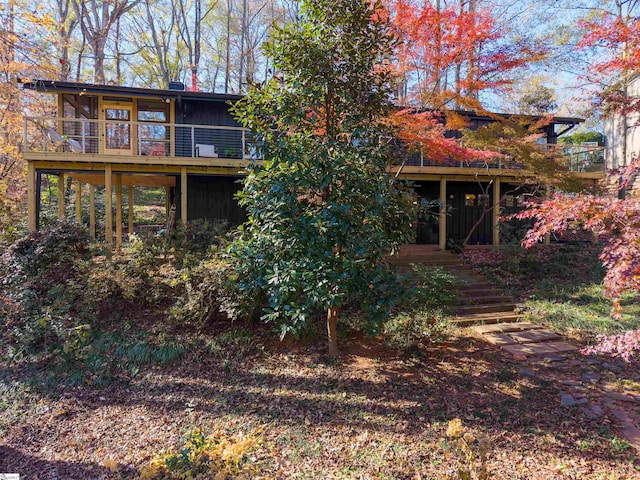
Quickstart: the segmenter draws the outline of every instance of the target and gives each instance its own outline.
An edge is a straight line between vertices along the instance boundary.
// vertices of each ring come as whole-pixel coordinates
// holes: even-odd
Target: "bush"
[[[3,273],[2,288],[3,307],[0,316],[5,339],[14,348],[31,350],[41,347],[60,347],[64,353],[72,356],[82,356],[86,347],[92,324],[95,319],[95,306],[89,289],[87,273],[91,256],[87,231],[78,225],[60,223],[49,229],[31,233],[14,243],[0,258],[0,269]]]
[[[383,332],[385,343],[391,347],[408,352],[412,352],[425,346],[429,343],[435,343],[444,339],[449,335],[450,329],[450,325],[441,312],[430,310],[424,310],[420,311],[404,312],[392,316],[383,326]]]
[[[458,279],[444,268],[413,264],[412,273],[406,286],[405,299],[399,312],[391,316],[384,324],[382,329],[385,341],[389,346],[407,351],[412,351],[431,343],[440,341],[448,336],[451,327],[445,317],[451,307],[457,303],[458,296],[457,291]]]
[[[447,311],[456,304],[458,299],[457,288],[459,281],[454,275],[444,268],[440,267],[435,267],[418,264],[412,264],[412,274],[410,278],[410,283],[406,292],[407,298],[404,303],[404,307],[410,310],[440,310]]]
[[[185,266],[174,281],[174,288],[176,292],[176,300],[170,311],[173,318],[185,324],[201,328],[205,327],[210,321],[221,320],[236,320],[243,321],[252,319],[259,311],[263,303],[260,294],[242,291],[237,288],[233,270],[220,253],[212,250],[209,256],[194,265]]]
[[[190,478],[243,479],[265,478],[266,471],[263,465],[257,461],[256,454],[263,444],[256,431],[248,435],[234,438],[218,432],[206,438],[200,430],[196,429],[187,436],[184,446],[177,452],[171,452],[155,456],[149,465],[141,469],[140,479],[153,480],[166,480]]]

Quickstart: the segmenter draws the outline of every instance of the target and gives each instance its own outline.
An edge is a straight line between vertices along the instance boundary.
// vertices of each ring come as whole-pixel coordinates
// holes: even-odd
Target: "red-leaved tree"
[[[634,197],[623,199],[612,196],[597,196],[585,194],[571,195],[557,193],[540,203],[530,204],[527,209],[515,216],[520,219],[534,219],[534,226],[527,234],[523,242],[526,248],[538,243],[548,233],[561,233],[582,229],[590,231],[598,236],[603,246],[600,257],[606,270],[604,282],[606,295],[613,300],[612,314],[616,317],[620,316],[620,297],[627,293],[640,292],[640,199]],[[627,360],[640,350],[640,329],[622,335],[601,338],[598,345],[585,350],[590,353],[607,353],[620,356]],[[640,160],[636,159],[631,165],[611,174],[622,179],[621,185],[624,189],[635,176],[640,168]]]
[[[471,149],[444,135],[446,131],[460,129],[467,126],[465,117],[455,110],[469,110],[488,115],[481,102],[481,94],[486,91],[497,91],[510,85],[516,72],[531,63],[544,57],[546,51],[541,45],[525,40],[506,39],[505,27],[499,28],[490,8],[474,0],[449,2],[414,0],[386,0],[393,26],[398,40],[393,65],[396,75],[396,102],[408,108],[392,116],[391,120],[399,129],[400,137],[410,145],[419,148],[432,160],[487,160],[498,158],[495,154]]]
[[[619,198],[614,192],[604,196],[583,195],[570,195],[558,193],[541,203],[530,205],[528,210],[519,215],[520,218],[530,218],[534,220],[534,227],[527,235],[524,241],[525,246],[531,246],[548,233],[579,229],[589,230],[597,234],[603,245],[601,259],[606,270],[605,281],[605,292],[613,301],[613,316],[620,316],[620,299],[623,294],[640,292],[640,197]],[[600,9],[579,24],[583,31],[581,48],[597,48],[601,50],[601,54],[585,75],[602,85],[599,97],[603,104],[605,113],[609,115],[628,115],[640,112],[640,98],[629,95],[628,89],[629,83],[640,71],[640,1],[613,0],[611,10]],[[599,344],[584,350],[588,353],[607,353],[628,360],[640,351],[640,330],[634,330],[621,335],[601,338]],[[640,160],[636,157],[625,167],[609,173],[610,184],[619,184],[622,192],[634,181],[640,169]],[[615,163],[621,165],[627,164],[627,159],[621,158]]]

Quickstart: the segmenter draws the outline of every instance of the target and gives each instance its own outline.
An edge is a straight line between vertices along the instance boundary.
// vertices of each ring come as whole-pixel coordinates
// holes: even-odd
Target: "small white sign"
[[[20,475],[16,473],[0,473],[0,480],[20,480]]]

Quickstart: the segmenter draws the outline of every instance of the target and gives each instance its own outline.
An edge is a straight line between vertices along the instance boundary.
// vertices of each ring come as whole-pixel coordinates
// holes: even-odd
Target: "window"
[[[465,194],[465,206],[475,206],[476,204],[476,195],[474,194]]]
[[[514,196],[512,195],[505,195],[504,202],[504,206],[508,208],[514,208],[516,205],[516,200]]]
[[[170,155],[170,135],[169,128],[166,124],[169,119],[169,114],[170,104],[160,100],[146,100],[139,99],[137,105],[138,132],[139,151],[140,155],[161,156]]]

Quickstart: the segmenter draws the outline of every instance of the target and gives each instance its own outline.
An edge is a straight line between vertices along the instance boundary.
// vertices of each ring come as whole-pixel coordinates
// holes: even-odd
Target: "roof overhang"
[[[113,85],[100,85],[81,83],[50,80],[33,80],[25,81],[18,79],[24,89],[32,90],[43,93],[62,94],[97,95],[129,96],[138,98],[175,99],[192,100],[214,102],[232,102],[240,100],[244,96],[240,95],[212,93],[208,92],[197,92],[180,90],[158,89],[119,86]]]

